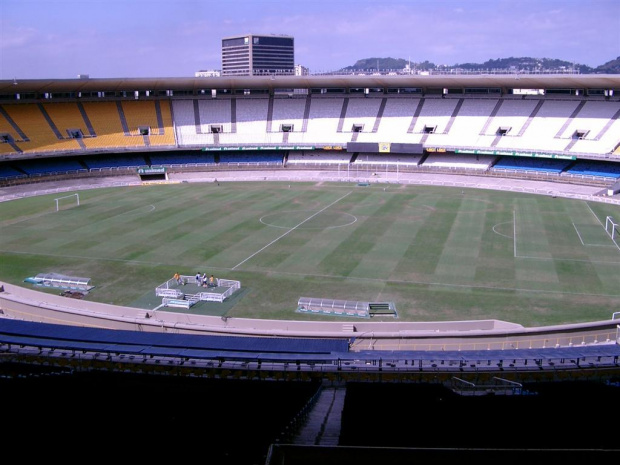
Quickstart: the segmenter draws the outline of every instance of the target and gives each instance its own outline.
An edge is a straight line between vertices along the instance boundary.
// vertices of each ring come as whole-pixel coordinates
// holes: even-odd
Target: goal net
[[[79,198],[79,194],[75,193],[70,195],[59,197],[54,199],[55,203],[56,211],[63,209],[73,208],[71,207],[79,206],[80,202]]]

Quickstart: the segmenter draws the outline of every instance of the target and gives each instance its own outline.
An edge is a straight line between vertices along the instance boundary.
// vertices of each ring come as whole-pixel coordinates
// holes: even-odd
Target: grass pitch
[[[385,184],[311,183],[232,182],[228,183],[187,183],[94,189],[79,192],[80,206],[69,200],[56,212],[55,194],[0,203],[0,280],[29,287],[23,280],[44,272],[91,278],[94,289],[86,298],[120,305],[143,306],[156,287],[177,272],[188,276],[200,272],[240,281],[244,292],[215,314],[245,318],[334,320],[338,317],[295,313],[299,297],[395,303],[399,321],[434,321],[484,319],[499,319],[531,326],[609,319],[620,307],[620,249],[605,231],[605,218],[610,215],[620,219],[620,209],[615,205],[499,191]],[[380,317],[376,320],[394,321],[393,317]]]

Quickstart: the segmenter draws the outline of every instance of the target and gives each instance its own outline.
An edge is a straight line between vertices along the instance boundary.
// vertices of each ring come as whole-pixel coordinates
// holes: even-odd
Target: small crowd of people
[[[203,287],[215,287],[217,286],[216,281],[213,275],[208,276],[204,272],[201,276],[200,273],[196,273],[195,279],[196,285]]]
[[[206,272],[202,274],[196,272],[195,279],[195,283],[200,287],[217,287],[216,278],[215,280],[214,275],[207,276]],[[188,284],[182,277],[179,273],[175,273],[173,278],[178,285],[183,285]]]

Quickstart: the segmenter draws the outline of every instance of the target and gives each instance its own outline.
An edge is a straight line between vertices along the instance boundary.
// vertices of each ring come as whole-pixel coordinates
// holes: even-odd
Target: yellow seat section
[[[10,144],[6,143],[0,143],[0,154],[6,154],[17,153],[17,152]]]
[[[12,139],[16,142],[22,139],[19,134],[2,114],[0,114],[0,134],[6,134],[10,135]],[[6,109],[6,106],[2,107]]]
[[[172,121],[170,107],[170,103],[167,101],[158,102],[154,101],[123,101],[122,104],[128,128],[131,134],[137,136],[141,136],[140,128],[148,128],[148,139],[150,145],[174,145],[174,136],[172,128]],[[158,106],[161,117],[161,127],[158,117]]]
[[[84,102],[82,105],[90,121],[96,136],[82,140],[88,149],[99,148],[118,148],[144,146],[142,137],[138,137],[125,134],[116,102]]]
[[[72,151],[81,149],[76,139],[67,138],[66,134],[56,134],[41,109],[37,104],[13,104],[13,105],[3,105],[5,111],[22,132],[28,140],[23,142],[19,135],[11,132],[16,141],[16,145],[24,152]]]
[[[68,130],[74,130],[79,129],[82,133],[84,137],[88,137],[89,133],[88,129],[80,111],[77,103],[73,102],[63,102],[59,103],[44,103],[43,107],[53,122],[56,127],[63,137],[71,137]]]
[[[162,124],[163,133],[154,131],[151,135],[151,145],[155,145],[172,146],[176,145],[176,141],[172,119],[171,102],[167,100],[161,100],[159,102]]]

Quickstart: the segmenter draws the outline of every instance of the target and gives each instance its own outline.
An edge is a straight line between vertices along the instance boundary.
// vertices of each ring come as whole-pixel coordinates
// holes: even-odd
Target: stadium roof
[[[0,80],[0,94],[31,93],[44,93],[138,91],[188,91],[197,92],[204,89],[257,89],[354,88],[419,88],[423,89],[444,88],[456,89],[464,88],[541,89],[620,89],[620,75],[588,74],[545,75],[540,74],[482,74],[474,75],[337,75],[242,77],[198,77],[186,78],[182,77],[162,78],[80,78],[72,79]]]

